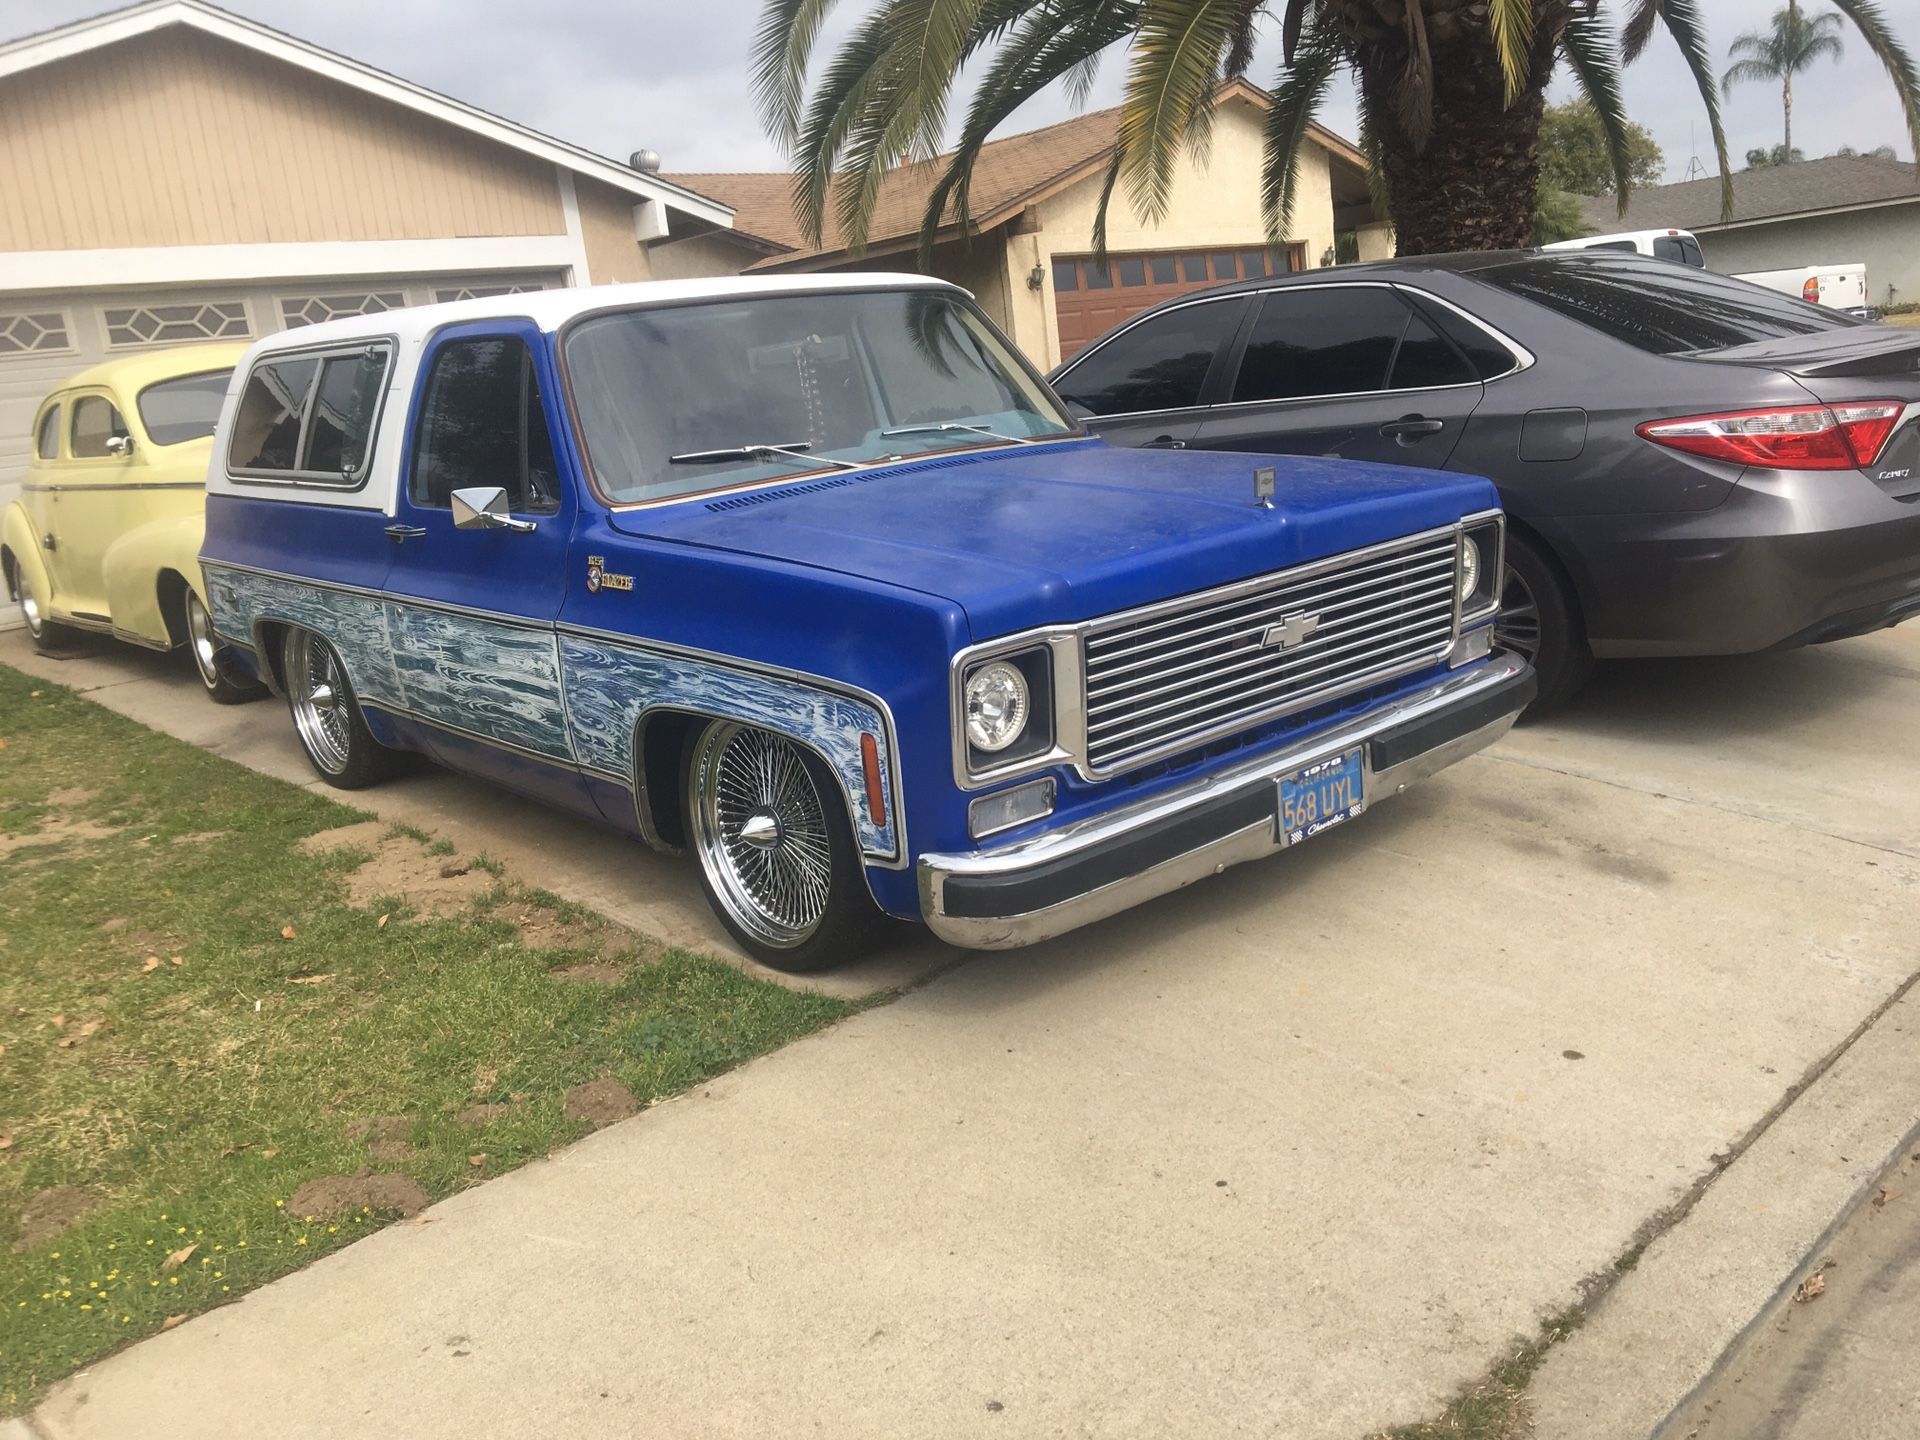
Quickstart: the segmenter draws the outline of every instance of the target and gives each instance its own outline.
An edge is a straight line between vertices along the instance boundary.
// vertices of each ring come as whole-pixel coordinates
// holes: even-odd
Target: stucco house
[[[1872,158],[1836,156],[1741,172],[1734,176],[1735,209],[1731,219],[1721,219],[1719,179],[1712,177],[1634,191],[1626,217],[1620,217],[1610,196],[1585,201],[1586,221],[1593,233],[1668,227],[1690,230],[1699,237],[1708,267],[1724,273],[1747,273],[1810,264],[1865,263],[1870,304],[1920,301],[1920,169],[1909,163]]]
[[[685,274],[701,253],[674,248],[731,223],[725,204],[196,0],[153,0],[0,46],[0,503],[16,491],[35,404],[57,380],[107,357],[171,343],[251,337],[312,321],[473,294]]]
[[[1189,154],[1179,163],[1167,217],[1157,226],[1143,225],[1117,186],[1108,218],[1108,265],[1093,264],[1092,222],[1117,133],[1118,109],[1098,111],[986,144],[976,160],[967,228],[949,222],[940,233],[930,270],[973,291],[990,314],[1036,362],[1051,367],[1135,312],[1178,294],[1246,276],[1332,264],[1337,233],[1356,232],[1361,259],[1391,254],[1391,231],[1374,213],[1363,154],[1331,131],[1312,126],[1300,158],[1299,197],[1287,243],[1270,248],[1259,208],[1266,93],[1241,80],[1224,89],[1205,164]],[[864,253],[854,257],[832,224],[818,247],[809,243],[793,213],[790,173],[672,174],[675,183],[728,203],[736,213],[733,228],[692,243],[739,256],[737,268],[751,273],[863,269],[916,269],[919,231],[926,200],[944,167],[940,161],[897,167],[883,181]]]

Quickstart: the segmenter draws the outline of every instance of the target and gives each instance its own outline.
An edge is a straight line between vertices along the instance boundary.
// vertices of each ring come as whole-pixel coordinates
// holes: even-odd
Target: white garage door
[[[0,510],[15,497],[30,453],[32,418],[48,391],[78,371],[118,355],[178,344],[223,339],[247,339],[308,323],[412,305],[559,286],[563,276],[549,272],[447,276],[327,279],[115,293],[97,291],[48,297],[0,296]],[[0,594],[0,629],[20,623],[18,610]]]

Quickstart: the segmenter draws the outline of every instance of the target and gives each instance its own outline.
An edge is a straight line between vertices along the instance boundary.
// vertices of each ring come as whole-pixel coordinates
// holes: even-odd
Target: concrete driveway
[[[1586,703],[1289,856],[1243,869],[1043,948],[967,959],[911,993],[436,1208],[434,1225],[398,1227],[114,1358],[60,1387],[36,1421],[49,1436],[471,1436],[557,1433],[715,1435],[1261,1435],[1346,1437],[1426,1416],[1692,1200],[1735,1152],[1755,1156],[1805,1079],[1812,1097],[1849,1048],[1873,1037],[1896,1074],[1920,1075],[1920,1027],[1873,1027],[1920,965],[1920,756],[1907,741],[1920,699],[1920,627],[1815,650],[1739,661],[1607,667]],[[481,842],[531,879],[676,939],[709,937],[680,871],[449,777],[427,774],[367,798]],[[121,673],[96,699],[261,767],[301,775],[278,707],[216,712],[145,656],[30,664],[9,640],[0,659],[70,683]],[[1796,1153],[1772,1188],[1806,1192],[1807,1245],[1912,1123],[1914,1089],[1874,1084],[1847,1153]],[[921,942],[886,962],[902,977],[948,965],[952,954]]]

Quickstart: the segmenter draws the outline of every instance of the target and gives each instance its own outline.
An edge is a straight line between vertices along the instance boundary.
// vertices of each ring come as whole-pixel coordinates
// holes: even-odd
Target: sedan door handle
[[[409,539],[422,537],[427,533],[424,527],[398,524],[385,527],[385,533],[394,544],[403,545]]]
[[[1381,425],[1378,433],[1383,437],[1403,440],[1407,438],[1440,433],[1445,427],[1445,421],[1413,414]]]
[[[1186,448],[1186,442],[1169,435],[1160,435],[1142,444],[1140,448],[1153,448],[1182,449]]]

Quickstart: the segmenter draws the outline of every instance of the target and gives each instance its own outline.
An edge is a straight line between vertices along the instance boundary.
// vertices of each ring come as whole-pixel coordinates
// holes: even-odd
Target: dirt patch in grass
[[[588,1124],[597,1129],[637,1113],[641,1108],[635,1096],[620,1082],[609,1076],[598,1080],[575,1086],[566,1091],[563,1102],[563,1112],[568,1118]]]
[[[55,809],[69,810],[88,803],[95,798],[96,792],[87,788],[76,786],[58,787],[47,794],[47,804]]]
[[[286,1207],[289,1214],[318,1219],[332,1219],[366,1210],[376,1214],[396,1212],[403,1216],[411,1216],[429,1204],[429,1198],[418,1182],[404,1174],[364,1171],[350,1176],[330,1176],[308,1181],[295,1190]]]
[[[39,1192],[29,1199],[22,1210],[19,1221],[19,1234],[12,1247],[14,1253],[23,1253],[51,1239],[77,1223],[99,1205],[101,1199],[93,1192],[81,1186],[63,1185]]]
[[[35,832],[0,834],[0,858],[9,857],[17,851],[44,846],[64,848],[76,843],[108,839],[120,833],[120,828],[70,816],[61,816],[45,821]]]
[[[506,1103],[477,1102],[464,1107],[455,1114],[454,1123],[467,1128],[481,1128],[507,1115],[512,1108]]]
[[[510,917],[525,945],[532,950],[569,950],[596,953],[603,959],[646,948],[647,942],[635,932],[615,923],[580,919],[545,906],[534,904],[520,906]]]
[[[440,919],[460,914],[477,900],[491,892],[496,882],[491,875],[462,861],[448,861],[412,833],[395,831],[376,819],[309,836],[297,845],[304,854],[323,855],[349,849],[369,851],[369,858],[345,876],[351,904],[364,907],[379,899],[399,896],[415,919]]]
[[[562,967],[548,972],[553,978],[571,983],[611,986],[621,983],[629,972],[626,968],[618,965],[601,962],[589,962]]]

